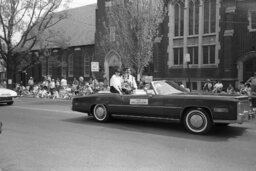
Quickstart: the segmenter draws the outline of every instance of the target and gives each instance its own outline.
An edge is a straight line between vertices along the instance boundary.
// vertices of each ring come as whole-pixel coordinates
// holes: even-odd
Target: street
[[[61,171],[108,170],[112,171],[129,170],[149,170],[156,171],[179,170],[193,170],[246,171],[254,171],[256,167],[256,121],[240,125],[234,124],[227,127],[216,127],[207,135],[202,136],[190,134],[180,125],[176,123],[153,121],[134,120],[123,118],[116,118],[108,123],[99,123],[85,114],[71,111],[71,100],[58,100],[27,98],[16,98],[13,106],[0,105],[0,121],[3,123],[2,134],[0,134],[0,171]]]

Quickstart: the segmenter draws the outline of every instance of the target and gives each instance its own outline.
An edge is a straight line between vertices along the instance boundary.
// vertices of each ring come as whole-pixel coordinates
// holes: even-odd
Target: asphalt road
[[[183,127],[178,124],[166,122],[160,122],[125,119],[116,118],[109,123],[99,123],[81,113],[77,113],[70,110],[71,102],[62,100],[49,100],[29,98],[20,98],[15,100],[14,106],[0,105],[0,119],[3,123],[3,131],[0,135],[0,171],[79,171],[94,170],[107,171],[138,170],[145,171],[150,170],[155,171],[188,170],[203,171],[207,170],[230,171],[256,171],[256,121],[239,125],[235,124],[227,127],[222,127],[215,128],[209,135],[203,136],[189,134]]]

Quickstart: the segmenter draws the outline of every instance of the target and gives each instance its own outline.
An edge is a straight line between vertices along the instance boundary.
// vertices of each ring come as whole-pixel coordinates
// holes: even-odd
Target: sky
[[[97,0],[71,0],[70,5],[69,3],[69,8],[73,8],[86,5],[94,3],[97,3]]]
[[[70,2],[68,6],[68,8],[74,8],[87,5],[95,3],[97,3],[97,0],[69,0]],[[57,11],[55,12],[60,11],[67,9],[67,8],[62,5],[58,8],[60,9],[55,10]],[[16,35],[14,37],[14,41],[19,40],[20,36],[19,32],[18,34],[17,32]],[[68,0],[63,0],[63,2],[65,2]]]

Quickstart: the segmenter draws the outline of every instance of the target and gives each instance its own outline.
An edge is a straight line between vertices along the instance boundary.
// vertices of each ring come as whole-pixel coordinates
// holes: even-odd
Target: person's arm
[[[203,90],[205,90],[208,85],[206,82],[203,87]]]
[[[254,77],[250,77],[245,83],[245,84],[250,83],[253,78]]]

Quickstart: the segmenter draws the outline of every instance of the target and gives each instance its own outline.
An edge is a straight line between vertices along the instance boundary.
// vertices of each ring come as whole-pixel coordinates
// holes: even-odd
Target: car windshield
[[[152,84],[156,91],[158,95],[164,95],[173,94],[186,92],[187,91],[175,83],[173,82],[168,82],[168,83],[164,81],[155,81],[153,82],[152,83]]]

